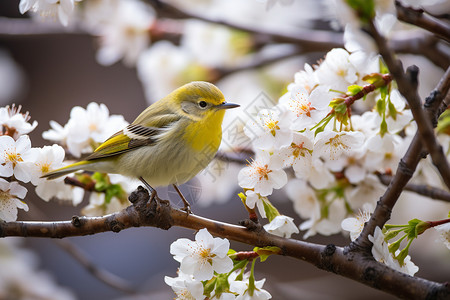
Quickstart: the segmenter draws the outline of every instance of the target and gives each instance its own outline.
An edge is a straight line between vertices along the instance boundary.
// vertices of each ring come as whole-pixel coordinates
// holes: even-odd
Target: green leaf
[[[378,99],[380,100],[377,100],[375,108],[376,108],[376,110],[381,117],[384,114],[385,110],[385,101],[382,99]]]
[[[388,93],[388,89],[387,86],[383,86],[379,88],[380,92],[381,99],[384,101],[386,100],[386,97]]]
[[[207,281],[205,281],[203,282],[204,290],[204,295],[208,297],[210,297],[211,293],[214,291],[217,280],[217,277],[214,277]]]
[[[387,124],[385,119],[384,117],[380,125],[380,130],[379,132],[382,138],[388,131]]]
[[[375,86],[377,82],[383,81],[382,74],[380,73],[373,73],[366,75],[361,79],[364,81],[369,83],[370,84],[374,84]]]
[[[389,102],[388,100],[388,115],[394,120],[396,120],[397,116],[397,111],[395,107],[390,100]]]
[[[356,95],[358,93],[363,89],[361,86],[357,85],[352,85],[348,87],[347,91],[347,95],[352,96]]]
[[[346,0],[347,4],[352,8],[354,9],[361,21],[366,23],[371,20],[375,17],[375,5],[374,0]]]
[[[217,298],[223,293],[229,291],[228,274],[219,274],[218,273],[217,278],[215,285],[215,294]]]
[[[263,197],[261,198],[263,202],[264,210],[269,221],[270,222],[277,216],[281,215],[280,214],[278,211],[271,203],[268,199],[267,197]]]
[[[279,247],[271,246],[267,246],[262,248],[256,247],[252,250],[255,252],[259,255],[260,261],[263,262],[271,255],[275,254],[279,254],[281,253],[281,249]]]
[[[379,61],[379,65],[380,71],[381,73],[385,74],[389,73],[389,70],[387,66],[384,62],[382,58],[380,57]]]

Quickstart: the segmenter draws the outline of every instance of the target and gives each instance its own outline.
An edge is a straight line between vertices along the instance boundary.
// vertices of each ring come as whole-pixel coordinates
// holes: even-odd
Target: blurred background
[[[40,15],[19,13],[19,1],[0,1],[0,105],[19,104],[40,124],[30,135],[33,147],[52,144],[42,138],[42,132],[50,128],[49,121],[54,120],[63,125],[68,121],[72,106],[86,107],[90,102],[104,103],[112,114],[121,114],[129,123],[150,104],[180,85],[193,80],[207,80],[216,83],[229,101],[240,103],[246,109],[252,102],[267,101],[275,103],[294,79],[294,74],[303,68],[305,62],[314,64],[332,48],[344,46],[342,27],[338,26],[330,1],[227,1],[223,0],[171,1],[75,1],[76,16],[64,28],[56,16],[42,23]],[[57,240],[8,238],[3,248],[14,247],[7,244],[13,241],[16,252],[28,257],[26,261],[53,284],[30,280],[25,284],[58,289],[66,289],[77,299],[173,299],[174,293],[164,282],[164,276],[175,277],[178,264],[169,253],[170,243],[181,237],[194,238],[194,231],[177,228],[166,231],[153,228],[135,228],[116,233],[108,233],[66,239],[98,267],[119,276],[135,288],[135,295],[111,287],[101,282],[76,260]],[[307,263],[284,257],[270,257],[267,262],[256,264],[256,280],[267,278],[265,288],[277,299],[389,299],[393,297],[355,282],[322,271]],[[189,194],[191,187],[199,187],[201,195],[194,196],[192,209],[195,214],[234,224],[247,217],[237,193],[238,189],[236,175],[241,165],[225,164],[225,172],[232,174],[227,177],[217,175],[213,180],[220,180],[221,186],[214,192],[201,184],[203,174],[182,188]],[[450,258],[443,246],[435,242],[436,236],[432,231],[411,249],[414,262],[421,268],[416,276],[441,282],[450,279]],[[45,202],[35,195],[33,187],[29,185],[26,201],[30,208],[28,213],[20,212],[18,220],[68,220],[88,204],[89,195],[76,207],[65,201]],[[407,54],[404,61],[412,61],[427,70],[421,89],[424,96],[433,88],[444,72],[439,62]],[[448,209],[448,205],[421,198],[412,210],[408,205],[399,205],[399,211],[421,212],[425,206],[431,215],[435,211]],[[281,213],[294,217],[292,205],[283,192],[277,192],[271,198]],[[330,237],[314,236],[307,241],[324,244],[333,243],[341,247],[349,243],[349,237],[338,234]],[[237,26],[219,26],[192,18],[197,14],[212,20],[220,20]],[[234,250],[252,250],[250,246],[232,242]],[[410,214],[395,213],[398,221],[410,220]],[[159,196],[171,198],[171,192],[161,188]],[[297,41],[289,43],[284,34],[296,37]],[[301,224],[298,216],[294,223]],[[293,237],[301,239],[301,234]]]

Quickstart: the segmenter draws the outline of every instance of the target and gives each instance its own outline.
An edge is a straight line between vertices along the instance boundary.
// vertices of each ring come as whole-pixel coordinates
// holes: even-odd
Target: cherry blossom
[[[284,186],[287,182],[287,176],[284,170],[281,169],[282,165],[282,160],[278,157],[272,157],[269,153],[262,151],[249,165],[241,170],[238,175],[238,181],[240,186],[247,189],[254,189],[254,192],[259,194],[262,196],[267,196],[271,194],[274,189],[278,189]]]
[[[8,136],[0,136],[0,176],[5,177],[9,177],[13,175],[19,180],[25,182],[25,183],[30,181],[30,175],[26,168],[24,158],[26,153],[30,150],[31,146],[31,142],[27,134],[19,137],[16,142],[12,137]]]
[[[279,215],[274,218],[269,224],[264,225],[264,229],[268,232],[275,235],[287,238],[290,238],[293,233],[299,233],[299,231],[297,227],[294,223],[292,218],[287,216]]]
[[[170,246],[170,252],[174,257],[175,260],[181,263],[180,269],[183,273],[193,275],[196,280],[202,281],[211,279],[214,271],[218,273],[223,273],[231,271],[233,264],[231,259],[227,255],[229,248],[229,243],[228,239],[214,238],[206,229],[202,229],[196,234],[195,241],[183,238],[176,241]]]
[[[26,196],[27,192],[26,188],[20,185],[16,181],[8,182],[0,177],[0,219],[8,222],[15,221],[17,218],[18,208],[28,211],[28,205],[19,199],[22,199]]]
[[[265,150],[279,149],[290,144],[293,136],[292,132],[289,128],[292,118],[290,114],[288,114],[286,110],[264,109],[259,112],[255,120],[250,120],[244,128],[244,131],[248,137],[252,140],[254,147],[258,149]]]

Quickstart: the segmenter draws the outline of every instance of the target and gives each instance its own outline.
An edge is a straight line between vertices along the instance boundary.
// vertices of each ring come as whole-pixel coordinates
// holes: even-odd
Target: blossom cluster
[[[18,239],[12,238],[2,238],[0,241],[0,272],[0,299],[37,299],[60,300],[75,300],[76,298],[74,294],[68,290],[57,285],[53,276],[44,270],[39,270],[39,262],[35,253],[25,249]]]
[[[86,109],[79,107],[74,107],[71,112],[71,116],[68,122],[64,127],[53,121],[51,123],[52,129],[43,133],[44,138],[59,143],[51,146],[37,147],[32,147],[29,133],[36,128],[38,122],[29,123],[30,117],[28,113],[21,113],[21,108],[13,105],[0,108],[0,171],[0,219],[7,221],[13,221],[17,219],[18,208],[28,211],[28,205],[23,201],[28,191],[22,184],[30,182],[34,185],[36,194],[46,202],[53,198],[72,201],[73,205],[77,205],[83,200],[84,192],[82,188],[71,185],[64,184],[62,177],[51,181],[41,178],[45,173],[64,166],[66,149],[71,156],[79,157],[81,153],[92,152],[98,144],[117,130],[127,125],[122,116],[114,115],[110,116],[107,108],[104,104],[90,103]],[[97,181],[103,180],[103,186],[102,191],[91,193],[89,205],[82,209],[85,215],[101,215],[119,210],[129,205],[126,195],[136,187],[135,183],[118,175],[97,175]],[[105,190],[110,187],[118,191],[111,197],[107,199]]]
[[[229,256],[230,244],[227,239],[215,238],[205,228],[198,231],[195,237],[195,241],[183,238],[176,241],[170,246],[170,252],[176,261],[180,262],[180,266],[178,272],[178,276],[174,278],[166,276],[165,281],[173,290],[177,297],[174,299],[209,299],[232,300],[246,300],[257,299],[262,300],[271,298],[271,294],[262,288],[265,279],[255,281],[253,274],[244,273],[247,263],[244,261],[234,263]]]
[[[244,131],[251,140],[256,155],[253,161],[239,173],[239,184],[246,190],[247,198],[257,198],[257,202],[272,194],[274,190],[285,187],[297,213],[305,220],[300,226],[300,230],[307,230],[304,238],[319,233],[325,235],[341,232],[340,223],[348,215],[366,206],[373,210],[377,200],[381,195],[383,188],[375,173],[393,173],[410,137],[401,137],[397,134],[411,124],[412,116],[410,110],[405,108],[405,102],[397,90],[388,85],[389,95],[383,99],[378,91],[368,95],[359,109],[366,109],[360,116],[352,112],[352,107],[347,106],[345,100],[352,96],[350,87],[370,85],[369,79],[380,74],[379,58],[366,56],[362,52],[350,53],[344,49],[332,49],[318,66],[305,65],[305,69],[295,74],[295,82],[288,86],[288,92],[282,96],[276,106],[260,111],[257,116],[246,124]],[[376,110],[376,105],[383,101],[388,109]],[[262,216],[266,215],[262,205],[257,205]],[[286,171],[290,169],[294,171],[290,177]],[[253,207],[253,201],[247,201],[248,206]],[[360,64],[360,59],[371,63]]]

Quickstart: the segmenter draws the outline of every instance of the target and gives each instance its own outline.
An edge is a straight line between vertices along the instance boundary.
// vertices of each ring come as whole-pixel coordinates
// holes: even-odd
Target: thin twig
[[[409,6],[403,5],[400,1],[396,0],[395,3],[397,14],[398,19],[405,22],[422,28],[435,34],[443,39],[448,42],[450,42],[450,27],[446,24],[435,18],[426,14],[423,9],[416,9]]]
[[[137,293],[136,288],[132,286],[126,281],[118,276],[101,268],[100,268],[89,259],[87,257],[85,253],[84,253],[71,242],[68,240],[56,240],[56,243],[74,258],[78,262],[90,273],[96,278],[100,281],[109,286],[115,289],[123,292],[132,295]]]
[[[346,248],[337,247],[332,244],[325,246],[292,239],[283,238],[268,233],[258,224],[246,227],[233,225],[212,220],[191,214],[171,207],[165,202],[156,203],[156,199],[149,203],[150,196],[144,188],[139,187],[137,191],[133,192],[128,199],[134,204],[119,212],[101,217],[74,217],[72,221],[48,222],[0,222],[0,237],[11,236],[27,236],[61,238],[69,236],[77,236],[109,231],[117,232],[131,227],[150,226],[166,229],[176,226],[197,230],[207,228],[213,235],[259,247],[274,246],[281,249],[281,255],[288,256],[308,262],[321,269],[346,277],[405,299],[447,299],[450,295],[450,288],[446,285],[406,275],[375,261],[368,251],[350,251]]]
[[[121,291],[127,294],[136,294],[136,288],[132,287],[131,284],[124,279],[100,267],[94,263],[88,258],[86,254],[81,251],[76,245],[69,240],[54,240],[55,244],[60,247],[68,253],[90,273],[92,274],[94,278],[119,291]],[[33,202],[29,202],[30,210],[35,218],[42,219],[47,219],[48,216],[37,206]]]
[[[405,190],[413,192],[433,199],[440,200],[448,202],[450,202],[450,193],[444,190],[427,185],[415,184],[408,183],[404,188]],[[393,176],[392,176],[385,174],[377,174],[379,179],[381,183],[387,186],[389,185],[392,180]]]

